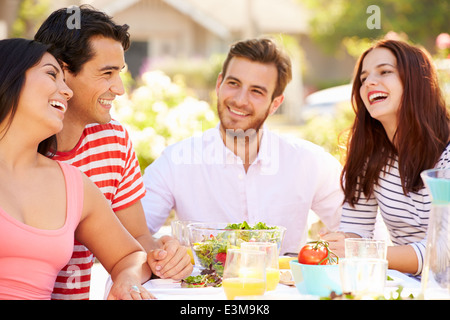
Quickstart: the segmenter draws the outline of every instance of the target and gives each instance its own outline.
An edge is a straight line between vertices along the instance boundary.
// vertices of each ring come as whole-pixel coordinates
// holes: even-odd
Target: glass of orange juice
[[[228,300],[233,300],[237,297],[246,296],[259,296],[264,294],[266,290],[266,262],[265,253],[260,251],[239,249],[228,249],[227,252],[223,276],[222,285]]]
[[[256,250],[265,253],[266,259],[266,290],[268,291],[275,290],[278,284],[280,279],[279,262],[278,248],[276,243],[268,242],[242,242],[241,245],[241,249],[250,250]]]

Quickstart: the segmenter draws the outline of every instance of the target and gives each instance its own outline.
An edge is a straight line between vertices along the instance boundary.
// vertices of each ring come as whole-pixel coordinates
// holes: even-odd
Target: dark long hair
[[[113,39],[121,43],[125,51],[130,47],[130,36],[128,32],[129,25],[116,25],[111,18],[103,12],[99,11],[88,5],[82,5],[79,7],[80,17],[80,27],[68,26],[68,19],[71,18],[73,13],[67,8],[62,8],[53,12],[43,23],[37,32],[34,39],[40,42],[50,45],[50,50],[55,57],[67,64],[66,68],[74,75],[78,74],[84,64],[94,57],[94,53],[90,43],[91,37],[100,36]]]
[[[416,192],[424,186],[419,174],[424,170],[433,168],[439,159],[449,141],[449,114],[438,83],[437,75],[429,55],[426,51],[402,41],[388,40],[382,40],[363,53],[355,67],[352,92],[352,105],[356,115],[349,137],[346,159],[341,178],[341,183],[345,196],[345,200],[353,206],[360,198],[363,193],[367,198],[371,195],[384,167],[394,162],[394,156],[398,156],[398,163],[403,192]],[[381,123],[370,116],[360,96],[360,90],[361,84],[360,75],[364,58],[375,48],[385,48],[391,51],[396,58],[398,71],[403,87],[403,94],[397,114],[399,124],[391,144]]]
[[[9,128],[14,117],[17,109],[20,96],[25,80],[25,75],[26,71],[39,63],[46,52],[48,52],[48,46],[35,41],[17,38],[13,39],[0,40],[0,123],[9,120],[3,132],[0,132],[0,138],[1,140]],[[54,135],[39,143],[38,152],[47,156],[50,149],[51,148],[56,150],[56,136]]]

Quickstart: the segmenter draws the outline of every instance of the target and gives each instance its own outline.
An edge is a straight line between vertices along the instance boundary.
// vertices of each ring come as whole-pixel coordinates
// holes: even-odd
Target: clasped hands
[[[188,254],[185,246],[180,245],[179,241],[170,236],[163,236],[156,241],[159,248],[149,252],[147,257],[149,265],[154,275],[163,279],[169,279],[180,280],[190,275],[193,270],[190,257]]]
[[[186,247],[180,245],[179,241],[170,236],[163,236],[157,240],[158,248],[153,250],[148,251],[146,257],[148,266],[146,268],[150,267],[152,274],[163,279],[169,279],[180,280],[190,275],[194,269],[190,257],[187,253]],[[151,293],[136,280],[138,278],[134,272],[131,278],[125,276],[121,277],[120,281],[115,281],[107,299],[145,300],[143,299],[156,299]]]

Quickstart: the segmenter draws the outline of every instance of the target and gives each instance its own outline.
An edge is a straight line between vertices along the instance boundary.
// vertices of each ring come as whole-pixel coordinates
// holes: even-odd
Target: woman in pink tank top
[[[149,279],[151,274],[146,255],[135,239],[121,226],[100,190],[83,174],[75,167],[52,160],[45,156],[51,148],[55,149],[56,134],[62,129],[64,114],[67,110],[67,100],[72,97],[72,92],[65,84],[63,71],[54,57],[47,51],[47,47],[37,42],[23,39],[0,40],[0,274],[0,299],[50,299],[57,273],[68,263],[73,251],[74,237],[89,248],[109,272],[114,283],[109,298],[114,299],[149,299],[154,297],[140,285]],[[80,276],[75,269],[71,271],[74,278]]]

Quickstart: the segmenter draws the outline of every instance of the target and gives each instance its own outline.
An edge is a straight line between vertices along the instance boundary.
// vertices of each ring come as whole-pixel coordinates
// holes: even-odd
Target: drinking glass
[[[345,238],[345,258],[367,258],[382,259],[386,259],[387,253],[387,246],[386,241],[382,240],[378,240],[363,238]]]
[[[171,223],[171,233],[173,237],[177,239],[180,243],[180,245],[185,246],[188,253],[191,259],[191,264],[195,265],[195,263],[189,239],[189,232],[188,225],[197,221],[189,220],[172,220]]]
[[[342,292],[346,293],[349,292],[355,295],[363,298],[366,297],[372,298],[384,294],[384,289],[387,276],[387,267],[388,263],[387,260],[381,259],[359,258],[344,258],[339,260],[339,267],[341,282]]]
[[[184,246],[190,246],[188,225],[197,221],[187,220],[172,220],[171,223],[171,233],[173,237],[177,239],[180,243],[180,244]]]
[[[223,276],[222,285],[228,300],[233,300],[239,296],[259,296],[264,294],[266,289],[266,282],[265,269],[266,271],[265,253],[254,250],[232,249],[228,249],[227,252]]]
[[[420,297],[426,299],[450,299],[450,169],[430,169],[421,173],[421,177],[431,196],[431,207],[428,227],[427,232],[427,239],[425,256],[421,279],[421,293]]]
[[[280,279],[279,262],[279,256],[277,247],[277,243],[265,242],[242,242],[241,245],[241,249],[246,250],[257,250],[265,253],[266,257],[266,290],[268,291],[275,290],[278,284]]]

